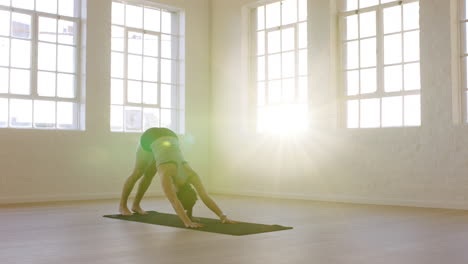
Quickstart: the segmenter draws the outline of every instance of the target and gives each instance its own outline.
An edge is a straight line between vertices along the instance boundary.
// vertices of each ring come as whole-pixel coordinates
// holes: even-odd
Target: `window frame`
[[[122,107],[122,130],[113,129],[111,116],[109,127],[111,133],[140,133],[145,130],[144,121],[144,108],[148,108],[157,109],[159,115],[158,117],[159,127],[162,127],[162,110],[167,110],[171,112],[171,129],[178,133],[183,134],[185,129],[184,121],[185,119],[185,110],[183,98],[184,92],[184,75],[182,71],[184,67],[184,62],[182,50],[184,48],[182,23],[182,10],[175,7],[165,5],[153,2],[134,0],[112,0],[111,3],[117,3],[127,5],[142,7],[142,28],[137,28],[126,25],[126,11],[124,10],[123,24],[114,24],[111,19],[111,27],[118,27],[124,29],[124,44],[123,51],[119,51],[111,49],[109,54],[117,53],[123,55],[123,77],[114,77],[111,72],[109,76],[110,80],[116,79],[123,82],[123,100],[122,104],[114,104],[110,100],[110,107],[117,106]],[[143,77],[137,80],[128,77],[128,55],[141,56],[143,65],[144,58],[149,57],[157,60],[158,69],[156,81],[145,81]],[[144,7],[160,10],[159,25],[162,27],[162,10],[171,13],[171,33],[164,33],[161,27],[159,31],[144,29]],[[141,130],[129,130],[126,125],[125,107],[137,107],[141,109]],[[151,83],[157,85],[157,104],[143,103],[143,83]],[[158,36],[158,56],[144,55],[144,39],[145,35]],[[142,34],[142,54],[137,54],[128,51],[129,32],[134,32]],[[141,103],[128,102],[128,81],[136,81],[141,83]],[[164,84],[173,88],[171,95],[172,108],[162,107],[161,98],[161,88]],[[162,76],[161,65],[163,60],[168,60],[172,62],[172,83],[163,82],[161,76]],[[161,52],[162,48],[163,35],[167,35],[171,37],[171,50],[172,54],[170,59],[163,57]],[[110,85],[109,90],[110,95],[112,96],[112,88]],[[144,74],[144,67],[142,66],[142,75]]]
[[[407,4],[416,3],[421,3],[421,0],[400,0],[387,3],[379,4],[362,8],[359,7],[360,0],[356,9],[345,11],[339,11],[339,36],[338,40],[339,48],[339,64],[340,101],[341,123],[344,128],[349,129],[403,128],[422,127],[421,95],[422,87],[416,90],[405,90],[404,84],[405,82],[405,65],[418,63],[421,70],[421,63],[420,50],[418,60],[405,62],[404,55],[404,49],[405,33],[416,32],[421,32],[421,25],[419,24],[417,29],[413,29],[405,30],[403,22],[403,6]],[[361,67],[360,63],[361,57],[361,47],[359,43],[357,57],[359,66],[356,68],[347,68],[346,64],[347,56],[346,43],[356,41],[360,43],[364,39],[376,38],[376,62],[375,66],[367,67]],[[371,68],[376,68],[376,91],[362,94],[361,91],[361,76],[358,80],[358,90],[356,95],[347,95],[347,71],[357,71],[359,77],[361,70]],[[382,98],[401,97],[401,125],[383,126]],[[370,127],[362,126],[361,119],[361,110],[360,101],[368,99],[379,99],[379,125]],[[386,64],[384,60],[385,53],[384,44],[384,37],[389,36],[396,35],[401,34],[401,62]],[[397,6],[402,6],[401,25],[401,30],[389,33],[384,33],[384,9]],[[419,104],[420,108],[419,113],[419,125],[405,125],[405,96],[419,95]],[[402,90],[385,92],[385,75],[384,68],[392,66],[401,66],[402,78]],[[365,37],[360,37],[360,14],[366,13],[375,11],[376,21],[376,32],[375,36]],[[346,18],[353,15],[357,15],[357,38],[348,40],[346,37]],[[357,101],[358,106],[357,121],[357,127],[350,127],[348,123],[348,103],[351,101]],[[345,0],[341,0],[341,7],[345,6]],[[419,74],[419,82],[421,86],[421,74]],[[419,48],[421,42],[419,38]]]
[[[57,14],[48,13],[40,11],[36,11],[36,1],[34,1],[34,9],[25,9],[12,6],[11,1],[9,6],[0,5],[0,11],[6,11],[10,12],[10,35],[4,38],[9,38],[9,66],[0,66],[9,70],[10,73],[12,69],[26,69],[30,71],[29,89],[30,95],[14,94],[11,93],[11,77],[8,81],[8,89],[7,93],[0,93],[0,99],[15,100],[15,99],[24,100],[31,100],[31,125],[26,127],[11,125],[10,110],[11,106],[9,102],[7,126],[0,129],[21,129],[44,130],[64,130],[79,131],[84,129],[84,125],[82,121],[84,116],[82,103],[83,101],[84,88],[82,85],[82,27],[81,0],[74,0],[74,17],[61,15],[59,13],[57,4]],[[31,42],[30,53],[30,68],[13,67],[11,64],[11,43],[13,39],[24,40],[23,38],[13,37],[11,31],[12,13],[25,14],[31,16],[31,36],[28,40]],[[58,76],[55,77],[55,96],[40,96],[38,93],[38,75],[39,71],[58,74],[60,73],[67,74],[71,74],[75,76],[74,87],[75,98],[66,98],[57,96],[57,88]],[[58,39],[54,42],[39,40],[39,17],[56,19],[56,29],[59,28],[59,21],[63,20],[74,23],[75,27],[75,44],[59,43]],[[55,122],[53,128],[47,127],[35,127],[35,118],[34,107],[35,101],[53,101],[55,104]],[[56,70],[40,70],[38,66],[39,47],[39,43],[56,44]],[[60,45],[74,48],[74,73],[58,71],[58,49]],[[74,103],[73,114],[73,128],[59,128],[57,117],[58,108],[57,105],[61,102]],[[58,30],[55,35],[58,37]],[[60,0],[57,0],[58,5]]]

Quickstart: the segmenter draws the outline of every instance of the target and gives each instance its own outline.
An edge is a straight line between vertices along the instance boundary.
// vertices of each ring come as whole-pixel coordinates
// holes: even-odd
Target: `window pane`
[[[281,42],[280,39],[280,32],[278,29],[277,31],[273,31],[268,33],[268,53],[275,53],[280,52],[281,48],[280,47]]]
[[[57,45],[55,44],[51,44],[39,42],[38,47],[38,67],[40,70],[44,70],[55,71],[56,69],[56,53]]]
[[[59,73],[58,75],[57,84],[57,93],[58,97],[65,98],[75,98],[75,76],[72,74],[63,74]]]
[[[145,55],[154,56],[159,56],[159,37],[154,35],[146,34],[144,36],[144,53]]]
[[[5,6],[10,6],[10,0],[0,0],[0,5]]]
[[[280,26],[280,2],[276,2],[271,4],[266,5],[266,27],[269,28]]]
[[[124,25],[124,20],[125,16],[124,11],[125,9],[124,4],[119,3],[115,2],[112,2],[112,24],[123,25]]]
[[[151,108],[144,108],[143,113],[143,130],[145,130],[154,127],[159,127],[159,109]]]
[[[419,28],[419,2],[413,2],[415,3],[404,4],[403,8],[404,30],[408,30],[415,29]]]
[[[140,80],[142,79],[142,57],[140,56],[132,55],[128,55],[128,77],[129,79]]]
[[[0,66],[9,66],[9,55],[10,51],[9,47],[10,47],[8,38],[1,38],[0,36]]]
[[[127,90],[127,101],[130,103],[141,103],[142,101],[142,83],[137,81],[128,81]]]
[[[394,35],[385,36],[384,39],[384,63],[387,64],[401,63],[402,61],[402,45],[401,34],[396,34]]]
[[[403,122],[402,107],[403,109],[402,102],[402,98],[401,96],[398,96],[394,97],[386,97],[382,98],[382,127],[398,127],[402,126]]]
[[[395,7],[385,8],[383,12],[384,14],[384,34],[392,33],[401,31],[401,6],[393,6]]]
[[[347,127],[350,128],[358,128],[359,126],[359,101],[357,100],[351,100],[347,102]]]
[[[377,12],[373,11],[372,12],[368,12],[360,14],[360,37],[363,38],[373,36],[377,35],[376,34],[376,13]]]
[[[38,95],[40,96],[55,97],[56,91],[56,73],[38,71]]]
[[[26,68],[30,68],[31,64],[31,41],[26,40],[12,39],[11,40],[11,66],[15,67]]]
[[[257,63],[257,79],[260,80],[265,80],[265,57],[263,56],[259,57],[258,56]]]
[[[384,68],[384,80],[385,92],[390,92],[401,91],[402,89],[402,67],[401,65],[398,65],[394,66],[389,66]]]
[[[172,34],[172,16],[170,12],[162,11],[162,33]]]
[[[161,107],[166,108],[173,108],[174,106],[172,100],[173,100],[172,93],[172,87],[169,85],[161,85]]]
[[[370,69],[361,70],[361,94],[372,93],[377,91],[377,76],[376,69],[372,68]]]
[[[419,47],[420,43],[419,38],[419,31],[411,31],[413,32],[408,32],[404,33],[404,60],[405,62],[418,61],[419,59],[420,50]]]
[[[60,45],[58,47],[58,71],[65,72],[74,73],[75,71],[75,66],[74,53],[75,49],[73,47]]]
[[[377,57],[376,53],[377,53],[376,43],[376,39],[374,38],[370,39],[361,40],[360,43],[360,56],[361,54],[360,61],[360,67],[372,67],[376,66]]]
[[[297,0],[286,0],[282,1],[282,25],[285,25],[297,22]]]
[[[281,76],[281,55],[279,54],[274,54],[276,55],[272,55],[268,56],[268,78],[269,80],[274,79],[279,79]]]
[[[379,4],[378,0],[359,0],[359,8],[363,8],[371,6],[377,5]]]
[[[123,78],[124,60],[123,55],[122,53],[112,52],[111,57],[111,75],[112,77]]]
[[[112,26],[112,32],[111,49],[115,51],[124,51],[124,28],[116,26]]]
[[[55,126],[56,109],[55,108],[56,106],[54,101],[45,101],[37,100],[35,101],[34,102],[34,127],[41,128],[54,128]]]
[[[268,102],[269,104],[280,103],[281,101],[281,80],[278,80],[274,81],[270,81],[268,85]]]
[[[143,42],[142,35],[141,33],[129,31],[128,34],[128,52],[131,53],[138,54],[142,54],[143,50]]]
[[[360,127],[365,128],[372,128],[379,127],[380,125],[380,99],[376,98],[374,99],[369,99],[361,100],[360,103],[360,112],[361,116],[360,121]]]
[[[142,130],[142,109],[139,107],[125,107],[125,130],[128,131],[133,131],[138,132]]]
[[[143,85],[143,103],[146,104],[154,104],[154,105],[158,104],[158,87],[156,83],[152,83],[144,82]]]
[[[33,10],[34,8],[34,0],[12,0],[12,6],[15,7],[25,9]]]
[[[345,9],[346,11],[358,9],[358,0],[344,0],[345,2],[345,6],[346,4]]]
[[[308,11],[307,4],[307,0],[298,0],[299,4],[299,8],[298,6],[299,12],[299,21],[302,21],[307,20],[307,15]]]
[[[412,64],[408,64],[404,65],[404,88],[406,91],[411,90],[420,90],[421,87],[420,82],[420,64],[418,63],[410,63]]]
[[[72,17],[75,16],[75,0],[59,0],[59,15],[68,16]]]
[[[30,71],[28,70],[12,69],[10,71],[10,93],[16,94],[29,95],[30,93]]]
[[[347,83],[347,96],[356,95],[359,93],[359,71],[355,70],[353,71],[347,71],[346,81]]]
[[[257,33],[257,55],[264,55],[265,51],[265,31],[261,31]]]
[[[154,31],[160,32],[160,10],[144,7],[144,29]]]
[[[289,103],[293,103],[295,98],[295,81],[292,77],[291,79],[283,79],[282,82],[282,101],[285,102]]]
[[[55,14],[57,13],[57,0],[36,0],[36,10],[38,11]]]
[[[263,30],[265,27],[265,13],[264,15],[265,10],[264,6],[262,6],[257,8],[257,30]]]
[[[8,125],[8,120],[9,112],[8,99],[4,98],[0,98],[0,127],[7,127]]]
[[[257,105],[260,106],[264,106],[265,104],[265,96],[266,98],[265,91],[265,84],[264,82],[260,82],[258,83],[257,84]]]
[[[75,103],[67,102],[57,102],[57,127],[61,129],[75,129],[76,127],[76,109],[77,107]]]
[[[173,83],[172,68],[172,61],[170,60],[161,59],[161,81],[164,83]]]
[[[143,26],[143,19],[142,21],[143,15],[143,9],[140,7],[126,4],[126,17],[125,15],[126,22],[126,26],[131,27],[138,28],[142,28]]]
[[[295,53],[293,52],[282,53],[282,77],[285,78],[294,77],[295,75]]]
[[[118,106],[112,105],[111,108],[111,131],[123,131],[123,108],[122,106]]]
[[[7,36],[11,35],[10,34],[10,13],[11,12],[7,11],[0,10],[0,35]]]
[[[123,97],[124,89],[123,84],[123,80],[119,79],[111,79],[111,104],[120,104],[120,105],[124,103]]]
[[[72,45],[75,44],[75,31],[76,33],[75,23],[73,22],[68,21],[64,20],[59,20],[58,29],[58,41],[59,43],[68,44]]]
[[[299,77],[298,98],[298,102],[303,103],[308,103],[309,99],[308,98],[308,78],[306,77]]]
[[[164,127],[175,130],[175,115],[173,114],[173,110],[167,109],[162,109],[161,112],[161,127]]]
[[[358,41],[350,41],[352,42],[347,42],[345,46],[346,48],[346,69],[354,69],[359,67],[359,52],[358,47],[359,49]]]
[[[172,53],[172,37],[168,35],[163,35],[165,34],[161,35],[161,56],[165,58],[173,58]]]
[[[32,125],[32,100],[12,99],[10,101],[10,110],[9,108],[10,116],[10,125],[13,127],[31,127]]]
[[[51,42],[56,42],[57,40],[57,19],[55,19],[44,17],[39,17],[39,29],[38,36],[39,40]]]
[[[7,68],[0,68],[0,93],[8,93],[9,83],[9,69]]]
[[[308,75],[308,51],[306,50],[300,50],[299,53],[299,75]]]
[[[295,47],[295,35],[294,28],[286,28],[288,29],[284,29],[280,32],[282,32],[282,51],[289,51],[294,49]]]
[[[146,81],[154,81],[154,82],[158,81],[158,59],[149,57],[144,57],[143,78]]]
[[[346,40],[358,39],[358,15],[352,15],[345,18],[346,22]]]
[[[405,111],[404,116],[405,121],[404,119],[405,126],[420,126],[421,124],[421,114],[420,95],[413,95],[409,96],[405,96],[404,99],[404,107]]]
[[[14,37],[27,39],[31,38],[31,16],[29,15],[17,13],[12,13],[11,31],[11,35]]]
[[[307,25],[307,23],[302,23],[298,25],[298,32],[299,30],[298,35],[299,33],[298,40],[299,38],[298,43],[299,48],[307,48],[308,42]]]

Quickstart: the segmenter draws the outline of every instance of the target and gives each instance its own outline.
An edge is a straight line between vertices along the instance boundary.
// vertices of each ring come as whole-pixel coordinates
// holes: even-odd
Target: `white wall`
[[[310,86],[314,128],[305,135],[281,139],[257,135],[247,121],[252,104],[246,108],[250,91],[242,77],[248,65],[245,60],[247,27],[244,6],[256,2],[252,0],[213,0],[212,5],[212,48],[213,130],[213,166],[210,184],[213,192],[300,198],[338,201],[455,208],[468,208],[468,129],[466,125],[455,125],[452,119],[452,108],[456,102],[452,97],[453,74],[458,70],[453,67],[452,50],[453,25],[450,16],[451,9],[449,0],[421,0],[421,29],[422,126],[417,128],[395,128],[350,130],[337,127],[337,77],[335,64],[336,60],[336,14],[335,1],[323,0],[311,0],[309,9],[311,24],[311,82]]]
[[[87,26],[86,85],[87,102],[86,107],[86,131],[52,131],[9,129],[0,129],[0,203],[58,200],[103,198],[119,197],[124,180],[130,173],[133,165],[135,150],[139,134],[110,133],[109,129],[110,41],[111,0],[88,0]],[[203,176],[208,174],[210,121],[210,0],[159,0],[155,2],[169,5],[183,9],[186,16],[186,132],[194,138],[194,144],[184,144],[186,156],[192,165]],[[161,192],[157,178],[148,191],[153,194]]]

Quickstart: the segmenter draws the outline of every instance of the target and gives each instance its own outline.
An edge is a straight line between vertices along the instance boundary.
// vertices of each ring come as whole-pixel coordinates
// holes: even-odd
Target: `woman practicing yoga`
[[[156,173],[159,172],[162,186],[164,192],[177,214],[183,222],[186,227],[195,228],[203,227],[203,225],[192,221],[192,209],[197,199],[197,193],[206,206],[218,216],[223,223],[237,223],[228,218],[211,198],[207,193],[199,177],[184,159],[179,146],[177,135],[172,131],[166,128],[150,128],[143,133],[140,139],[137,150],[135,166],[132,173],[127,179],[124,185],[120,202],[120,214],[128,216],[133,214],[128,208],[127,203],[128,197],[136,182],[143,176],[139,184],[136,196],[131,210],[139,214],[148,214],[140,207],[140,203],[152,180]],[[196,188],[196,193],[192,187]]]

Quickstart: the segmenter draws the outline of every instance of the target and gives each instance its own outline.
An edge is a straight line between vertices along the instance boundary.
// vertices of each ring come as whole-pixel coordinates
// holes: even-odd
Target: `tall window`
[[[405,0],[401,1],[389,0],[344,0],[344,10],[341,15],[344,90],[346,101],[347,128],[354,128],[397,127],[408,126],[421,126],[420,100],[419,25],[419,0]]]
[[[179,15],[175,12],[151,6],[129,4],[122,2],[112,2],[112,27],[111,107],[111,130],[123,132],[140,132],[151,127],[166,127],[181,133],[182,127],[181,123],[183,115],[181,99],[179,44]]]
[[[78,72],[80,67],[78,57],[79,49],[80,25],[79,0],[0,0],[0,127],[51,129],[79,129],[78,120],[78,112],[80,94]]]
[[[459,11],[460,17],[460,42],[461,40],[460,46],[461,62],[462,90],[463,94],[462,98],[464,109],[463,113],[464,117],[464,122],[468,122],[468,79],[468,19],[468,0],[460,0],[460,13]]]
[[[285,0],[259,6],[253,10],[254,22],[252,28],[254,44],[251,52],[256,71],[254,75],[255,86],[257,91],[257,132],[288,132],[302,130],[308,128],[308,47],[307,0]]]

